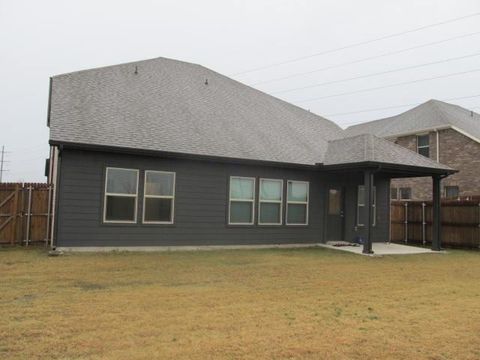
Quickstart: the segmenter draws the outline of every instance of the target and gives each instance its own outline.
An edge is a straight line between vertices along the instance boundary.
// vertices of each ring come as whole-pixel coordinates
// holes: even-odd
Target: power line
[[[474,69],[466,71],[454,73],[447,74],[433,77],[426,78],[403,82],[386,85],[377,87],[360,89],[355,91],[339,93],[320,97],[310,98],[301,100],[293,101],[297,103],[309,102],[317,100],[325,99],[330,98],[359,93],[372,91],[381,89],[394,87],[404,85],[426,81],[455,76],[476,72],[480,71],[480,68]]]
[[[271,94],[278,94],[317,87],[338,83],[345,82],[353,80],[360,79],[377,76],[400,71],[417,68],[429,66],[467,58],[478,56],[480,55],[480,52],[472,54],[458,57],[450,58],[433,62],[426,63],[404,67],[390,70],[363,75],[349,78],[331,81],[300,87],[289,89],[279,91],[271,92]]]
[[[255,72],[273,67],[300,61],[306,59],[318,56],[336,52],[343,50],[368,44],[396,37],[403,35],[420,31],[429,28],[443,25],[459,21],[480,15],[480,12],[475,13],[451,19],[444,21],[431,24],[400,32],[376,38],[355,43],[332,49],[320,52],[305,56],[294,58],[280,62],[262,66],[239,72],[230,75],[233,76],[242,75],[248,73]]]
[[[315,73],[354,64],[389,56],[394,55],[421,48],[426,47],[432,46],[451,41],[460,39],[472,36],[479,35],[480,31],[478,31],[441,40],[423,44],[398,50],[388,52],[377,55],[371,56],[364,58],[343,63],[332,65],[326,67],[320,68],[305,72],[297,73],[294,74],[253,83],[252,86],[261,85],[293,78],[305,75],[309,75]]]
[[[371,112],[383,110],[387,110],[392,109],[405,107],[416,106],[422,104],[422,102],[416,102],[418,103],[413,103],[398,105],[384,107],[364,109],[362,110],[347,112],[327,114],[322,116],[328,117],[331,116],[338,116],[356,114]],[[471,98],[480,97],[480,94],[476,95],[466,96],[442,99],[441,101],[451,101]],[[354,123],[342,123],[342,125],[347,125],[352,124]],[[478,106],[474,107],[471,109],[476,108],[480,106]]]

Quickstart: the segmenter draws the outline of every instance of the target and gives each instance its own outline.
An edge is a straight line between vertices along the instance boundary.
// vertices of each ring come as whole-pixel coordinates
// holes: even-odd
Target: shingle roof
[[[330,141],[326,155],[324,165],[330,165],[349,164],[365,162],[372,162],[397,165],[400,164],[408,166],[423,167],[435,169],[452,169],[447,166],[438,163],[417,153],[397,145],[390,141],[375,136],[371,134],[363,134]]]
[[[450,104],[436,100],[430,100],[422,104],[401,114],[391,117],[377,120],[352,126],[346,129],[346,135],[351,136],[366,133],[370,133],[380,137],[392,137],[398,135],[406,134],[429,129],[449,127],[454,127],[476,139],[480,139],[480,115],[476,113],[456,105]]]
[[[52,77],[50,124],[50,139],[56,141],[113,146],[139,149],[279,162],[305,164],[321,163],[329,140],[343,136],[343,130],[333,122],[288,103],[261,92],[199,65],[163,58],[148,60],[82,71]]]
[[[344,140],[345,132],[333,122],[243,84],[199,65],[163,58],[147,60],[81,71],[52,77],[49,119],[51,143],[68,143],[136,149],[209,156],[307,165],[371,161],[382,161],[433,168],[450,169],[398,146],[370,136]],[[362,147],[366,140],[373,142],[373,158],[370,154],[370,147]]]

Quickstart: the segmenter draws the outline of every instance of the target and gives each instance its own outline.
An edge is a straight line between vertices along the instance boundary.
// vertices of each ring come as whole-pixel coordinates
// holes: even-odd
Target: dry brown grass
[[[3,249],[0,254],[0,358],[15,359],[55,358],[68,359],[88,358],[101,359],[173,358],[178,359],[386,359],[480,359],[480,253],[453,251],[446,255],[436,254],[373,258],[319,249],[152,253],[77,254],[53,258],[41,250]]]

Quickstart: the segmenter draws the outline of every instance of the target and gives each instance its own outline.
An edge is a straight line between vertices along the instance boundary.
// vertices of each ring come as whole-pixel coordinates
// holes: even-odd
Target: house
[[[480,195],[480,115],[459,106],[436,100],[430,100],[416,107],[398,115],[353,126],[346,129],[347,135],[352,136],[359,134],[368,133],[387,139],[426,157],[449,166],[459,171],[443,181],[442,198],[455,198],[476,195]],[[410,179],[396,179],[392,181],[391,196],[393,200],[429,200],[431,196],[431,178],[414,178]]]
[[[387,241],[389,234],[389,189],[391,177],[432,176],[436,209],[433,248],[440,249],[439,215],[439,188],[441,178],[455,172],[451,168],[373,135],[359,135],[346,139],[344,131],[331,121],[254,89],[199,65],[162,58],[148,60],[70,73],[51,77],[48,116],[50,139],[49,181],[55,186],[52,247],[68,249],[138,249],[192,246],[299,244],[314,244],[334,240],[352,240],[360,236],[364,241],[364,252],[370,253],[372,241]]]

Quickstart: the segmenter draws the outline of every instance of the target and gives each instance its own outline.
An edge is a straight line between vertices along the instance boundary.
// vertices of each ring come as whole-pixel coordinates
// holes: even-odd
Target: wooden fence
[[[47,244],[50,234],[52,186],[44,183],[0,183],[0,245],[8,244],[12,245],[19,244],[27,245],[40,242]]]
[[[480,197],[472,197],[470,198],[455,200],[442,200],[441,209],[441,225],[442,245],[449,247],[480,248]],[[393,242],[430,244],[432,236],[432,201],[391,201],[391,215],[390,240]]]

